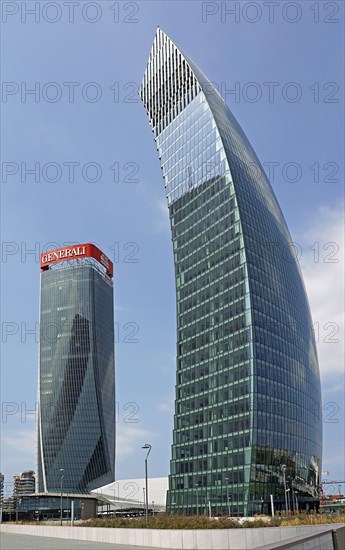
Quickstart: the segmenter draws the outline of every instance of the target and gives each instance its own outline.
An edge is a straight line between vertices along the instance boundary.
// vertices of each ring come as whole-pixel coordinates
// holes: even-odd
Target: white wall
[[[56,526],[1,524],[1,532],[79,540],[140,546],[150,546],[154,548],[161,548],[191,550],[234,550],[253,549],[263,545],[274,544],[299,536],[308,536],[327,531],[344,526],[340,524],[307,526],[264,528],[216,529],[202,530],[177,530],[106,528]],[[316,539],[304,547],[315,549],[320,548],[330,548],[328,539],[331,535],[325,533],[320,539]],[[304,546],[300,543],[295,547],[302,550]]]

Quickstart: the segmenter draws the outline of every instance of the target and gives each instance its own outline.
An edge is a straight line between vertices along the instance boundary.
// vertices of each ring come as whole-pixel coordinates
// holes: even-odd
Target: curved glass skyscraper
[[[140,92],[153,130],[164,178],[170,215],[176,280],[177,326],[177,370],[174,427],[168,498],[168,510],[202,514],[211,504],[212,511],[243,515],[269,510],[271,494],[277,508],[296,507],[296,491],[299,506],[312,507],[317,503],[321,468],[322,434],[321,399],[318,362],[308,302],[299,267],[286,223],[266,175],[246,136],[220,95],[199,69],[159,28],[152,47]]]
[[[36,492],[59,492],[61,476],[63,472],[63,491],[73,493],[84,493],[114,481],[115,441],[115,383],[114,360],[114,317],[112,271],[111,261],[93,245],[80,245],[76,247],[60,249],[41,256],[40,353],[38,399],[38,435]]]

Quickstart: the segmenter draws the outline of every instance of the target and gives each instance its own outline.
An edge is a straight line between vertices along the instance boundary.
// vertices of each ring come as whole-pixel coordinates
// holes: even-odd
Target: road
[[[1,533],[0,537],[0,546],[1,550],[152,550],[152,548],[147,547],[129,546],[125,546],[111,543],[99,543],[88,541],[84,541],[46,537]]]

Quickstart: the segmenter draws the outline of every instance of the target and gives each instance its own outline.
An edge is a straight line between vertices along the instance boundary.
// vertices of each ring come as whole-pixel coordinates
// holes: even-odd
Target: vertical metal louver
[[[158,28],[152,47],[147,66],[141,86],[140,91],[140,96],[144,104],[149,116],[151,125],[157,137],[196,96],[202,89],[183,55],[168,37]]]

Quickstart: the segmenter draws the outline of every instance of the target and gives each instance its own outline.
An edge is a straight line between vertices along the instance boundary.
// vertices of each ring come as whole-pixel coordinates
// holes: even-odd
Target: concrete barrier
[[[333,539],[333,530],[323,532],[309,536],[298,536],[283,542],[279,543],[270,544],[260,547],[260,550],[271,550],[275,549],[282,550],[335,550]]]
[[[332,531],[343,528],[343,524],[334,524],[284,527],[192,530],[176,530],[107,528],[58,526],[1,524],[1,532],[19,534],[108,543],[158,548],[192,550],[253,550],[261,547],[272,548],[283,548],[295,543],[299,546],[291,547],[301,550],[317,549],[334,550],[334,545],[332,541]],[[304,538],[306,545],[301,546]],[[308,541],[311,536],[313,540]]]

